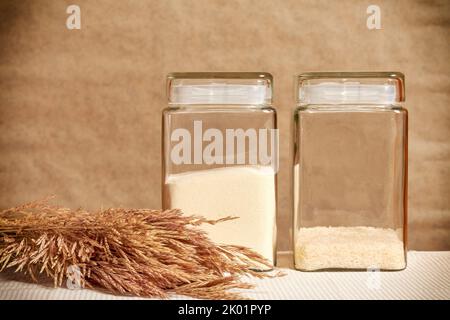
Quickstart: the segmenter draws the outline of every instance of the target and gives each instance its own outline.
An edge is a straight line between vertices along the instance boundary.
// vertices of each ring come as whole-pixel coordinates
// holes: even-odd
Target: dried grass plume
[[[269,274],[252,271],[262,265],[271,266],[262,256],[244,247],[228,245],[218,245],[212,242],[198,226],[203,223],[216,224],[233,218],[230,217],[212,221],[201,217],[184,215],[178,210],[123,209],[115,208],[90,212],[82,209],[74,210],[51,205],[48,198],[0,212],[0,271],[12,268],[16,271],[27,275],[37,282],[40,274],[52,279],[55,286],[64,286],[73,266],[80,270],[80,286],[99,289],[116,294],[166,298],[170,292],[204,299],[239,299],[244,297],[231,289],[252,287],[239,279],[243,275],[248,275],[268,278]]]

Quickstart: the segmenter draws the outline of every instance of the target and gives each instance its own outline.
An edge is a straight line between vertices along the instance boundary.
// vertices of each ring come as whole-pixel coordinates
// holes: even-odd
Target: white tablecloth
[[[255,285],[254,289],[241,291],[249,298],[256,299],[450,299],[450,252],[417,252],[413,251],[408,253],[408,265],[406,270],[397,272],[378,272],[374,273],[364,272],[302,272],[293,270],[289,268],[282,268],[286,276],[273,279],[247,279]],[[63,288],[50,288],[39,285],[12,280],[8,274],[0,274],[0,299],[136,299],[140,298],[117,296],[86,289],[78,290],[71,290]],[[289,256],[282,255],[279,259],[280,265],[288,266],[290,260]],[[186,299],[182,296],[172,296],[173,299]]]

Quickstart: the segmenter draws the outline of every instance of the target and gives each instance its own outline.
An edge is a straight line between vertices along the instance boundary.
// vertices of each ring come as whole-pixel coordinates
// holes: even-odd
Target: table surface
[[[252,299],[446,299],[450,299],[450,251],[440,252],[424,252],[410,251],[408,255],[408,265],[405,270],[394,272],[303,272],[292,270],[288,264],[292,260],[290,255],[281,255],[279,259],[279,265],[288,266],[280,269],[287,273],[284,277],[269,279],[257,279],[249,278],[247,281],[255,285],[255,289],[241,290],[245,296]],[[122,299],[141,299],[136,297],[117,296],[86,289],[76,290],[71,290],[64,288],[51,288],[40,285],[12,280],[8,274],[0,274],[0,299],[105,299],[109,300]],[[173,295],[172,299],[185,299],[188,297]]]

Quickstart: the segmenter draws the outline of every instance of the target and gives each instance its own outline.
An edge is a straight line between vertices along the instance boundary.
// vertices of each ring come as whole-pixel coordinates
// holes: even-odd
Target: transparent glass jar
[[[294,113],[294,197],[294,258],[295,268],[304,271],[333,269],[342,270],[350,269],[355,270],[400,270],[406,268],[407,210],[407,111],[401,106],[405,99],[404,76],[397,72],[365,72],[361,73],[309,73],[298,76],[298,106]]]
[[[167,85],[169,105],[163,112],[163,177],[163,208],[179,208],[186,214],[199,215],[212,219],[219,219],[228,216],[239,218],[214,225],[201,225],[215,243],[238,245],[248,247],[259,253],[274,264],[275,260],[276,216],[276,174],[278,167],[278,132],[276,122],[276,112],[272,105],[272,75],[265,73],[174,73],[169,75]],[[268,267],[261,267],[262,271]]]

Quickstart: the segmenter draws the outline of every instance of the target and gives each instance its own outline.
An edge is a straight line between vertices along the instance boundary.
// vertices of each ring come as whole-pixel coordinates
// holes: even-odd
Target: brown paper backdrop
[[[79,0],[63,1],[0,1],[0,208],[57,193],[59,204],[92,208],[102,206],[160,207],[160,111],[165,105],[165,75],[172,71],[270,71],[275,79],[275,104],[279,112],[279,126],[281,130],[281,170],[279,176],[279,249],[289,249],[289,230],[291,221],[290,186],[290,135],[291,113],[294,106],[294,74],[307,71],[363,71],[399,70],[406,74],[407,107],[410,112],[410,149],[409,210],[410,248],[424,250],[450,250],[450,242],[450,1],[380,1],[218,0],[92,1]],[[382,8],[382,30],[367,30],[366,25],[366,7],[375,3]],[[65,23],[68,4],[78,4],[81,8],[82,30],[66,30]]]

